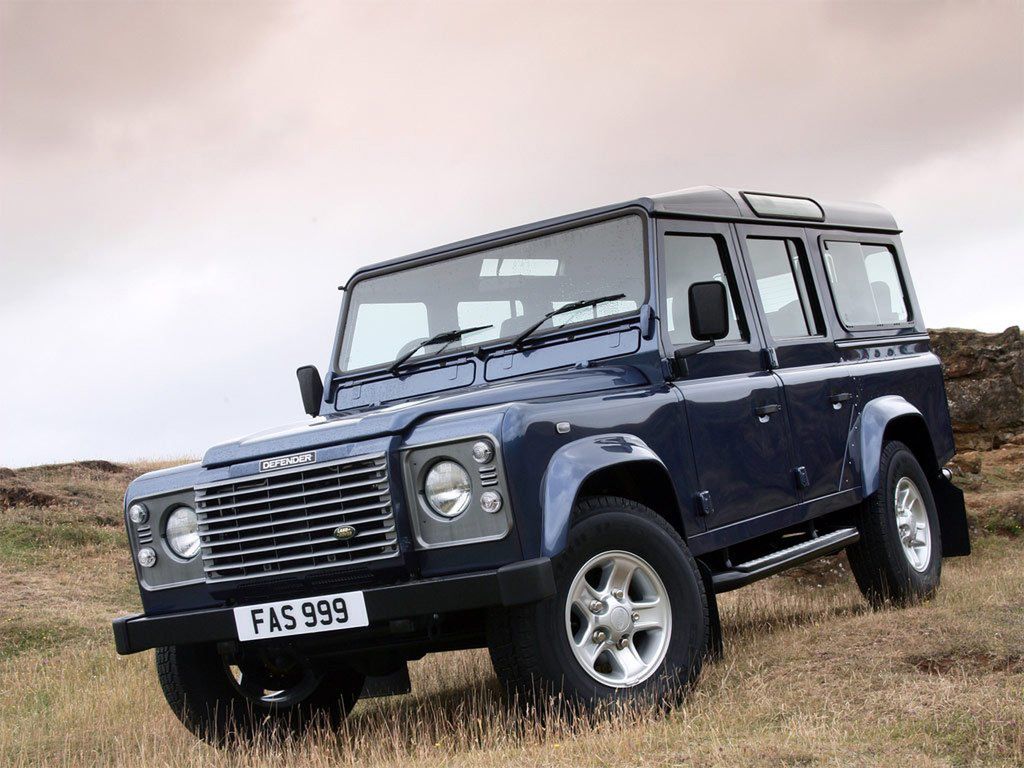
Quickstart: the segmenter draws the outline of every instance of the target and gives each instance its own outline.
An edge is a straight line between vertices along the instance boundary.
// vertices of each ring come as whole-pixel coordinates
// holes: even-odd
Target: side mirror
[[[719,340],[727,336],[729,331],[728,305],[726,287],[719,281],[707,281],[692,284],[689,289],[689,309],[691,334],[694,339],[700,341],[712,341]]]
[[[317,368],[313,366],[304,366],[297,369],[296,373],[299,383],[304,410],[309,415],[314,417],[319,415],[321,402],[324,394],[323,382]]]

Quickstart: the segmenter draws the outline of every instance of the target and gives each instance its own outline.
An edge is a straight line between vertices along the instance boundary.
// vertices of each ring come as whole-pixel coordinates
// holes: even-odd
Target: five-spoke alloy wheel
[[[615,550],[596,555],[581,567],[570,587],[565,614],[565,625],[571,647],[577,661],[596,680],[612,688],[628,688],[644,681],[657,670],[664,658],[671,636],[672,623],[670,599],[663,581],[648,563],[629,552]]]

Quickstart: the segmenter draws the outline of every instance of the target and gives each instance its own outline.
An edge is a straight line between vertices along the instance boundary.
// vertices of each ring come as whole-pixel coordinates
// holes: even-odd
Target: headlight
[[[168,545],[175,554],[184,559],[190,559],[196,555],[200,548],[200,539],[198,531],[198,521],[196,513],[192,508],[185,506],[180,506],[171,513],[167,520],[166,529],[166,538]]]
[[[424,492],[427,503],[433,511],[446,518],[454,518],[466,510],[471,500],[471,480],[465,469],[459,463],[449,460],[442,460],[435,463],[428,472],[424,484]]]

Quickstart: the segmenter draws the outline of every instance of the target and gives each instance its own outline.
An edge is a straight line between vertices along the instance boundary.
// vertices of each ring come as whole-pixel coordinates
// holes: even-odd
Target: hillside
[[[314,733],[299,742],[258,746],[234,757],[198,743],[177,723],[164,704],[148,653],[122,659],[113,652],[108,619],[137,609],[138,599],[122,528],[121,498],[129,479],[157,465],[90,462],[0,471],[0,765],[296,766],[357,765],[659,765],[1019,765],[1024,763],[1024,438],[1019,420],[1020,380],[1013,377],[1021,338],[1006,332],[1003,344],[980,338],[941,339],[961,350],[945,357],[961,451],[954,464],[957,481],[967,493],[976,554],[945,563],[942,590],[935,601],[906,610],[870,611],[857,592],[843,557],[832,558],[722,597],[726,658],[710,666],[687,704],[666,717],[625,711],[590,723],[536,722],[503,706],[484,651],[431,657],[412,665],[413,695],[361,703],[341,734]],[[1012,402],[994,418],[992,405],[969,405],[991,390],[976,384],[991,373],[1011,383],[1000,397]],[[976,426],[972,412],[989,420]]]

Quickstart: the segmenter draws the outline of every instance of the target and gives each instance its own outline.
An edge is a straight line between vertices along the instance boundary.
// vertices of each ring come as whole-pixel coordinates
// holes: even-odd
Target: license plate
[[[369,622],[362,592],[348,592],[234,608],[234,618],[239,640],[244,641],[259,640],[368,626]]]

